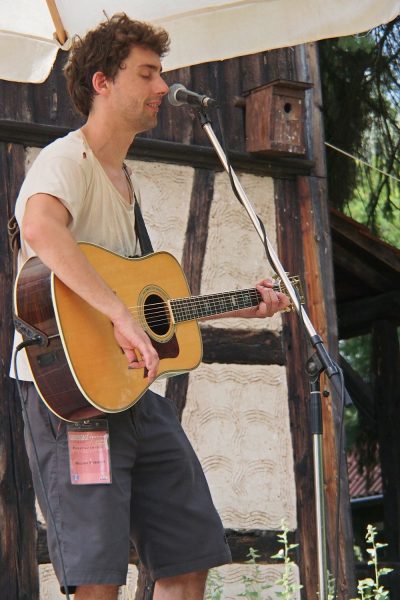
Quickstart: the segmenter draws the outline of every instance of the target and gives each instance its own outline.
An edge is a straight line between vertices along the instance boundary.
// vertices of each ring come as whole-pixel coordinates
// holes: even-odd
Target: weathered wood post
[[[12,261],[8,245],[7,230],[7,223],[13,212],[15,200],[24,175],[24,148],[20,145],[0,142],[0,171],[1,175],[0,194],[0,293],[1,318],[0,337],[1,359],[0,416],[0,521],[1,525],[0,546],[0,593],[3,598],[13,600],[38,600],[38,573],[36,557],[36,525],[33,490],[23,437],[23,427],[20,402],[14,383],[8,376],[13,336],[13,329],[11,303],[12,293]]]

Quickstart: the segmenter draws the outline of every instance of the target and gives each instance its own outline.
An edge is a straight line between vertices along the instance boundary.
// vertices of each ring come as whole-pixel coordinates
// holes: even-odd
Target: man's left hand
[[[284,293],[273,290],[274,282],[269,279],[264,279],[256,284],[256,288],[262,297],[262,300],[258,306],[238,311],[235,316],[246,318],[260,318],[271,317],[277,312],[285,310],[290,305],[290,300]]]

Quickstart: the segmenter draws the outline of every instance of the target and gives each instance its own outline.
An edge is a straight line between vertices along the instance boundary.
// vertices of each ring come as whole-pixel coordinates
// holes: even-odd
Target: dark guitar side
[[[77,421],[104,414],[99,410],[90,404],[81,393],[71,373],[62,344],[52,303],[51,282],[51,271],[37,258],[33,258],[28,261],[18,277],[18,291],[16,301],[16,309],[18,316],[28,323],[32,323],[50,338],[48,347],[31,346],[26,349],[31,370],[35,380],[37,388],[43,400],[50,410],[65,420]]]

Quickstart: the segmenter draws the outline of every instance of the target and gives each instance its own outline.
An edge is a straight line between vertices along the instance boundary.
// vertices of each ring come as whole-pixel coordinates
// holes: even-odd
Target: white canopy
[[[270,49],[289,46],[331,37],[342,36],[364,31],[395,18],[400,13],[400,0],[186,0],[0,0],[0,79],[24,82],[40,82],[46,80],[60,47],[67,49],[74,34],[82,34],[116,12],[125,12],[132,18],[149,21],[164,27],[171,33],[172,43],[170,54],[164,59],[164,69],[168,70],[214,60],[220,60]],[[57,11],[60,19],[57,29],[58,37],[62,39],[62,27],[67,33],[66,43],[62,44],[53,37],[57,20]]]

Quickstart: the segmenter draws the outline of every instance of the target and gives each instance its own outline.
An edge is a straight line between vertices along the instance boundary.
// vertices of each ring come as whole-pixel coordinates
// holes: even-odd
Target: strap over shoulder
[[[142,253],[143,257],[144,256],[155,252],[154,251],[143,217],[140,207],[139,203],[136,197],[135,192],[130,175],[129,170],[125,163],[123,165],[124,172],[127,179],[128,183],[131,193],[132,201],[134,202],[135,224],[135,229],[137,237],[138,237]]]

